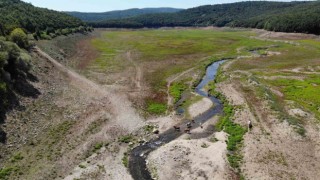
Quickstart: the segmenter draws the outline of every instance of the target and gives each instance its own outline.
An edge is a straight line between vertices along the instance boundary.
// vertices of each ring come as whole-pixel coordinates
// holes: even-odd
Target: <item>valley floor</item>
[[[152,152],[147,159],[147,167],[155,179],[238,179],[244,177],[248,179],[316,179],[320,174],[320,139],[319,135],[320,105],[320,37],[311,35],[268,32],[260,30],[218,28],[194,29],[175,29],[141,30],[105,30],[99,29],[89,35],[74,35],[67,37],[59,37],[51,41],[39,41],[32,53],[32,72],[39,80],[32,84],[42,93],[37,99],[22,98],[21,107],[8,113],[4,129],[7,134],[7,143],[0,146],[0,178],[17,179],[132,179],[128,169],[128,154],[132,148],[157,137],[153,131],[157,130],[161,133],[173,127],[176,123],[185,122],[215,106],[210,101],[195,94],[192,90],[204,74],[206,67],[215,60],[228,59],[220,68],[216,82],[205,88],[223,94],[234,109],[231,120],[246,129],[248,120],[252,121],[253,127],[246,133],[234,152],[227,150],[230,145],[230,136],[223,131],[218,131],[215,127],[222,119],[218,116],[213,117],[200,127],[191,130],[191,134],[183,134],[178,138]],[[240,155],[236,162],[239,166],[230,163],[230,154],[235,152]],[[195,137],[199,133],[209,134],[204,138]],[[183,109],[184,113],[177,113],[176,109]]]

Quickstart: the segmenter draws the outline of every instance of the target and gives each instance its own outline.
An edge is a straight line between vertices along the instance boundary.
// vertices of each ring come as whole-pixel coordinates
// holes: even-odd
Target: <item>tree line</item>
[[[87,25],[79,19],[64,13],[51,10],[45,8],[41,8],[35,7],[31,4],[23,2],[19,0],[0,0],[0,36],[4,36],[8,35],[16,28],[22,28],[25,32],[30,33],[40,33],[45,32],[49,35],[47,32],[52,33],[57,30],[59,33],[63,34],[77,30],[81,26],[86,28]]]
[[[221,27],[225,26],[234,27],[243,27],[264,29],[274,31],[311,33],[320,34],[320,1],[306,1],[284,2],[251,1],[250,1],[227,4],[213,5],[202,6],[181,11],[174,13],[163,13],[143,15],[135,17],[123,19],[117,19],[94,22],[90,22],[89,24],[94,27],[119,28],[139,28],[148,27],[152,28],[161,27],[171,27],[178,26],[191,27],[214,26]]]
[[[89,22],[99,21],[111,19],[120,19],[124,18],[133,17],[140,15],[146,14],[163,13],[172,13],[177,12],[182,10],[183,9],[167,8],[142,8],[144,9],[132,8],[134,9],[120,10],[112,11],[99,13],[95,13],[77,12],[65,12],[68,14],[78,18],[84,21]]]

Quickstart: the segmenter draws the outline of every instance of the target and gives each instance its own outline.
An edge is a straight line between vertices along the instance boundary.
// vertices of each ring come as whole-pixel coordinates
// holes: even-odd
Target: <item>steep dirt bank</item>
[[[122,164],[121,159],[128,146],[119,144],[117,139],[122,136],[131,133],[144,124],[142,119],[136,112],[132,106],[125,93],[118,92],[113,89],[106,89],[71,70],[60,63],[38,48],[35,48],[33,55],[33,72],[40,80],[33,85],[42,92],[38,99],[25,99],[23,103],[24,109],[15,111],[8,114],[8,120],[6,127],[8,130],[8,142],[2,150],[2,167],[7,168],[11,175],[9,179],[52,179],[65,177],[71,173],[74,178],[89,177],[98,172],[100,178],[117,179],[130,179],[130,176]],[[86,162],[85,167],[79,168],[80,162]],[[9,169],[16,168],[14,173]]]
[[[143,125],[142,119],[135,111],[132,107],[130,102],[126,98],[123,94],[118,94],[115,92],[110,92],[91,81],[76,73],[68,69],[59,63],[39,49],[36,49],[36,51],[55,65],[57,69],[63,72],[69,79],[71,84],[83,91],[87,96],[99,99],[103,99],[103,104],[100,105],[105,108],[109,114],[111,115],[107,118],[111,120],[103,127],[101,129],[94,138],[95,139],[100,137],[101,138],[108,136],[112,137],[115,130],[127,134],[132,132]],[[122,176],[128,176],[121,164],[119,156],[115,156],[118,157],[112,160],[114,161],[101,161],[100,163],[105,166],[110,167],[113,165],[119,166],[117,171],[109,172],[112,174],[119,174],[114,178],[119,179],[125,178]],[[78,170],[75,169],[76,175],[74,176],[79,176]],[[94,117],[90,120],[93,122],[98,118]],[[84,141],[83,144],[91,143],[89,141]],[[100,158],[106,158],[106,156],[100,156]],[[119,172],[122,168],[125,172]],[[120,147],[120,152],[118,153],[123,153]],[[99,159],[94,160],[98,163]],[[91,116],[95,116],[94,112]],[[97,164],[92,165],[97,167]],[[89,165],[88,170],[91,166]],[[88,123],[88,121],[85,122]]]

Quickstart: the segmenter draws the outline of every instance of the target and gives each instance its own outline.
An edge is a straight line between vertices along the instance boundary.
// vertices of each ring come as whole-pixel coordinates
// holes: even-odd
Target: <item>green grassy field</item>
[[[175,29],[159,30],[108,30],[99,32],[99,36],[91,41],[94,47],[100,52],[100,56],[88,66],[88,70],[98,72],[106,73],[104,74],[122,72],[129,65],[124,54],[129,51],[135,53],[134,61],[148,69],[144,73],[144,79],[152,90],[154,96],[146,99],[146,110],[154,114],[161,114],[167,109],[166,102],[167,79],[187,70],[191,68],[201,77],[204,73],[205,67],[211,62],[218,59],[227,58],[235,58],[241,56],[249,56],[253,54],[252,50],[261,55],[265,55],[269,52],[276,52],[278,55],[247,58],[237,61],[230,66],[230,72],[235,71],[247,71],[253,74],[262,83],[267,87],[276,86],[285,96],[280,99],[281,101],[288,100],[296,101],[304,108],[311,111],[319,116],[319,103],[317,91],[319,89],[318,82],[319,75],[309,76],[305,77],[307,82],[293,81],[285,78],[280,80],[270,81],[264,81],[259,77],[264,76],[293,76],[292,72],[285,72],[286,70],[296,68],[306,69],[315,66],[319,64],[320,50],[320,42],[313,39],[297,40],[290,43],[284,41],[262,40],[255,38],[251,38],[257,35],[253,31],[245,30],[226,29],[214,30],[188,29]],[[198,79],[193,79],[189,77],[182,77],[170,87],[169,91],[176,103],[184,90],[192,90],[184,84],[196,83]],[[319,68],[314,70],[319,72]],[[306,100],[308,103],[301,102]],[[298,88],[301,86],[306,88]]]
[[[293,108],[299,108],[307,112],[314,114],[317,119],[320,120],[320,97],[319,90],[320,76],[319,72],[320,58],[320,41],[315,39],[308,39],[304,40],[299,40],[295,41],[299,45],[283,44],[276,49],[270,48],[269,51],[279,51],[281,54],[275,56],[251,58],[236,62],[232,64],[230,71],[240,70],[252,73],[251,78],[254,77],[260,88],[257,89],[259,96],[266,96],[267,93],[269,97],[263,97],[270,100],[270,104],[273,109],[279,112],[280,119],[285,119],[292,125],[297,127],[296,129],[298,133],[302,135],[305,133],[303,126],[305,119],[301,117],[290,117],[287,112],[288,101],[295,103]],[[283,95],[282,97],[270,91],[270,89],[275,89],[280,91]]]
[[[212,30],[190,29],[185,29],[179,30],[171,29],[169,30],[134,30],[102,31],[99,36],[90,42],[96,47],[101,55],[87,68],[91,71],[107,73],[114,73],[124,71],[128,63],[124,54],[129,51],[136,54],[134,61],[141,65],[147,66],[149,71],[144,71],[144,79],[152,89],[155,98],[147,98],[148,106],[146,109],[157,114],[164,112],[166,101],[167,78],[174,76],[191,68],[195,68],[194,72],[198,71],[202,75],[206,65],[214,60],[224,58],[235,57],[241,55],[250,55],[248,50],[260,47],[266,47],[276,45],[282,47],[286,44],[259,40],[249,37],[255,35],[254,32],[241,30]],[[181,89],[187,89],[176,86],[179,82],[176,82],[170,90],[176,102],[181,94]],[[182,79],[181,81],[187,81]]]

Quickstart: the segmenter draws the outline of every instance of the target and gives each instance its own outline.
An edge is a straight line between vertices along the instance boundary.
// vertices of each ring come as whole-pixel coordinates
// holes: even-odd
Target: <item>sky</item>
[[[47,8],[60,11],[70,11],[93,12],[104,12],[114,10],[120,10],[134,8],[157,7],[165,7],[182,8],[186,9],[187,8],[196,7],[201,5],[216,4],[229,3],[238,1],[240,0],[22,0],[24,1],[33,4],[34,6]]]

